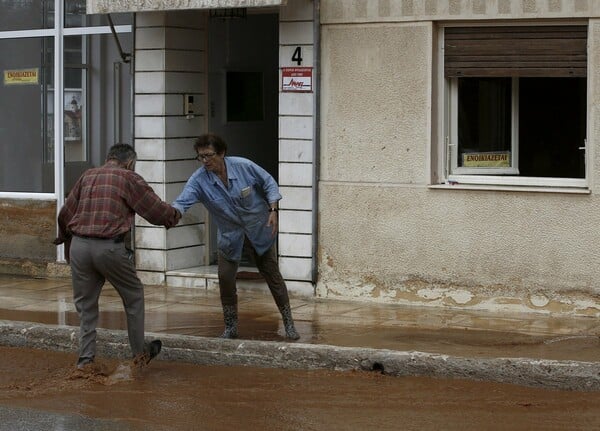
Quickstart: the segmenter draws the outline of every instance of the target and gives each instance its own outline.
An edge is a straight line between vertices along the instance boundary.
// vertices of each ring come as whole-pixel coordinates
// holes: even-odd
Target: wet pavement
[[[291,296],[291,304],[298,331],[301,336],[300,343],[424,352],[475,358],[528,358],[596,362],[600,361],[600,326],[597,319],[586,317],[559,317],[541,314],[500,314],[475,312],[460,310],[405,306]],[[156,286],[145,286],[146,332],[209,337],[218,337],[223,328],[222,314],[218,292],[213,290]],[[71,284],[69,279],[37,279],[0,275],[0,320],[24,321],[57,325],[78,326],[78,320],[71,297]],[[239,290],[239,335],[241,339],[269,341],[284,341],[284,332],[279,313],[267,289],[252,289]],[[100,311],[99,328],[114,329],[125,329],[125,319],[120,298],[112,287],[106,284],[100,298]]]

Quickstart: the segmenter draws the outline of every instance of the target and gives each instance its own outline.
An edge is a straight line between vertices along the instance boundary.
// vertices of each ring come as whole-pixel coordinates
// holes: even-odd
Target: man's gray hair
[[[125,164],[131,160],[136,159],[137,155],[134,149],[131,145],[127,144],[114,144],[109,150],[106,160],[116,160],[121,163]]]

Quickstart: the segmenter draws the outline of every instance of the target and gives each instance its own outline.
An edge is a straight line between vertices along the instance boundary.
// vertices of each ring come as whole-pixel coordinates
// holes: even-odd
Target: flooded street
[[[310,371],[229,366],[199,366],[180,362],[154,361],[145,370],[130,369],[129,364],[100,356],[91,372],[75,373],[76,354],[0,346],[0,431],[49,430],[63,431],[132,430],[246,430],[250,431],[315,430],[586,430],[600,430],[600,392],[572,392],[488,382],[417,377],[393,377],[371,372]],[[552,316],[495,314],[301,298],[291,298],[301,343],[318,346],[365,347],[401,352],[429,352],[468,358],[455,371],[476,370],[477,358],[520,358],[584,361],[592,366],[591,378],[598,374],[593,365],[600,359],[597,318],[556,318]],[[16,344],[53,335],[70,347],[70,338],[59,338],[79,323],[72,305],[70,280],[37,280],[0,276],[1,320],[56,325],[57,329],[29,330],[29,335],[14,329],[6,332],[6,341]],[[188,346],[175,341],[178,336],[206,337],[202,349],[214,342],[224,326],[218,291],[147,286],[146,291],[146,331],[170,340],[171,348]],[[240,296],[240,340],[283,341],[281,321],[268,291],[244,291]],[[99,328],[121,330],[126,327],[122,304],[112,287],[106,287],[101,294]],[[497,364],[515,374],[523,369],[501,361]],[[257,359],[257,351],[246,347],[239,352],[250,355],[247,360]],[[542,366],[540,380],[553,383]],[[213,351],[198,350],[205,361]],[[307,348],[301,353],[312,357],[315,351]],[[223,357],[240,353],[223,349]],[[272,356],[264,356],[268,364],[278,360]],[[440,370],[450,364],[439,359]],[[553,372],[563,367],[556,363]]]
[[[444,379],[391,377],[375,373],[357,372],[307,371],[237,367],[209,367],[155,360],[148,368],[132,371],[127,362],[100,359],[91,371],[81,372],[74,370],[75,354],[17,348],[0,347],[0,430],[54,429],[59,430],[258,430],[262,431],[301,430],[553,430],[600,430],[600,394],[540,389],[501,384]]]

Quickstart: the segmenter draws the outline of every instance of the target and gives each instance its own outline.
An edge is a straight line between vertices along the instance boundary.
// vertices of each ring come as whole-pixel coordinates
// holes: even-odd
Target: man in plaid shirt
[[[74,302],[80,319],[80,342],[77,369],[94,362],[96,351],[96,326],[98,318],[98,300],[104,283],[107,279],[115,288],[122,299],[126,313],[129,342],[136,363],[146,364],[160,352],[162,344],[160,340],[144,343],[144,297],[143,286],[136,273],[132,252],[126,248],[124,238],[130,231],[136,213],[151,223],[169,228],[178,224],[180,213],[159,198],[141,176],[134,171],[137,156],[133,148],[126,144],[117,144],[110,148],[104,167],[88,169],[75,184],[58,216],[59,236],[55,241],[57,245],[64,242],[67,260],[71,265]]]

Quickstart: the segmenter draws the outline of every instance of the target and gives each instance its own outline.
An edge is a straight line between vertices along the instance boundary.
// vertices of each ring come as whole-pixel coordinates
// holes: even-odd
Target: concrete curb
[[[271,368],[349,370],[375,371],[394,376],[424,376],[489,381],[567,390],[600,391],[600,363],[520,358],[468,358],[429,353],[366,348],[341,347],[325,345],[246,340],[230,340],[158,333],[147,333],[147,338],[161,338],[164,347],[159,357],[161,360],[178,361],[204,365],[239,365]],[[26,322],[0,321],[0,345],[37,348],[73,352],[77,351],[79,327],[47,325]],[[116,358],[130,358],[130,353],[126,331],[98,329],[98,355]]]

